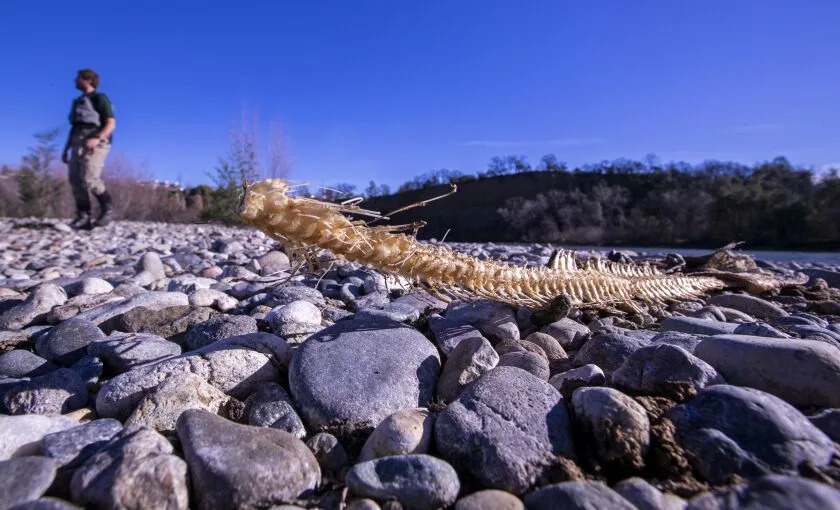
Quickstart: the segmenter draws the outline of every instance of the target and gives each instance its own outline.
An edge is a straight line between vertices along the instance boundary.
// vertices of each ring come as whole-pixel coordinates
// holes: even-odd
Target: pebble
[[[648,341],[616,333],[597,333],[583,345],[574,358],[574,365],[579,366],[590,364],[596,364],[608,377],[622,365],[633,352],[649,343]]]
[[[472,302],[454,301],[446,308],[445,317],[457,323],[473,325],[493,343],[508,340],[520,340],[520,334],[515,314],[509,306],[501,303],[485,300],[479,300]]]
[[[572,396],[572,405],[574,420],[578,431],[585,437],[585,441],[592,445],[590,449],[603,469],[619,471],[637,471],[643,468],[650,441],[650,425],[645,409],[630,397],[612,388],[593,387],[577,389]]]
[[[146,333],[113,333],[107,337],[92,341],[87,347],[88,354],[98,357],[103,363],[104,367],[109,374],[116,375],[145,364],[157,362],[172,358],[181,354],[181,347],[177,344],[155,335]]]
[[[122,429],[122,425],[119,421],[105,418],[96,420],[67,429],[45,435],[42,441],[43,455],[56,461],[59,467],[75,468],[104,446]]]
[[[8,218],[0,222],[0,392],[16,411],[62,412],[72,386],[89,396],[81,407],[63,415],[0,415],[0,461],[37,455],[48,457],[58,466],[47,497],[35,493],[17,508],[145,507],[196,508],[242,507],[395,509],[424,505],[457,508],[539,508],[541,494],[558,495],[546,504],[607,508],[681,508],[686,502],[654,486],[678,492],[696,506],[728,504],[739,509],[754,503],[800,508],[809,497],[827,509],[822,485],[801,477],[837,480],[834,463],[825,458],[836,446],[840,324],[827,287],[762,299],[736,291],[669,305],[662,313],[642,314],[632,322],[607,313],[585,314],[573,308],[564,320],[485,300],[446,303],[391,276],[319,253],[327,274],[291,273],[289,262],[274,239],[254,230],[202,224],[186,225],[120,222],[89,232],[76,232],[51,219],[39,230]],[[364,496],[345,490],[345,474],[355,466],[428,455],[430,462],[401,461],[403,467],[450,465],[446,479],[461,486],[459,500],[443,490],[425,477],[406,476],[396,485],[409,496]],[[546,245],[461,244],[456,249],[512,262],[544,265],[554,247]],[[805,262],[762,264],[768,271],[823,270],[836,275],[838,267]],[[650,417],[648,455],[642,455],[643,415]],[[374,471],[371,486],[383,488],[392,482]],[[178,426],[190,415],[198,416],[187,429]],[[613,487],[581,480],[594,478],[615,483]],[[607,395],[610,405],[598,405],[594,396]],[[704,488],[711,478],[730,484]],[[87,477],[72,491],[74,474]]]
[[[554,338],[565,349],[569,349],[574,350],[579,348],[589,336],[591,332],[588,327],[573,320],[568,318],[564,318],[560,320],[549,324],[543,327],[540,331]]]
[[[533,332],[525,338],[525,342],[529,342],[540,347],[546,358],[551,363],[562,360],[568,359],[568,355],[558,340],[556,340],[553,336],[540,332]]]
[[[548,380],[550,376],[550,371],[548,363],[545,357],[533,352],[509,352],[500,356],[498,366],[509,366],[521,369],[544,381]]]
[[[59,368],[45,359],[29,351],[21,349],[16,349],[0,355],[0,376],[15,378],[32,377],[46,374]]]
[[[458,476],[452,466],[440,459],[425,454],[411,454],[384,457],[358,463],[349,470],[346,477],[347,487],[356,495],[378,499],[396,499],[404,508],[418,510],[447,507],[455,502],[460,488]]]
[[[782,398],[793,405],[804,406],[840,407],[840,350],[822,342],[811,340],[795,340],[736,335],[722,335],[706,338],[695,348],[695,355],[716,369],[728,383],[763,390]]]
[[[246,398],[261,382],[277,380],[281,371],[287,367],[291,353],[287,344],[279,337],[266,333],[254,333],[230,338],[152,365],[142,365],[110,379],[98,392],[96,400],[97,413],[102,417],[127,418],[135,408],[145,393],[173,375],[184,373],[194,373],[218,389],[235,398]]]
[[[289,303],[274,308],[267,314],[265,318],[274,333],[283,337],[298,335],[305,335],[314,333],[321,329],[321,313],[317,306],[305,300],[296,300]]]
[[[548,382],[554,387],[566,398],[571,398],[573,393],[579,388],[597,386],[603,386],[606,382],[606,377],[603,371],[596,365],[592,364],[588,364],[577,368],[571,369],[551,377]]]
[[[657,344],[640,348],[633,353],[618,370],[613,373],[612,381],[615,386],[636,394],[664,396],[680,402],[694,396],[700,390],[709,385],[725,383],[724,380],[713,367],[680,347],[667,344]]]
[[[350,460],[347,452],[335,436],[326,432],[322,432],[313,435],[306,440],[306,444],[314,454],[322,471],[337,472],[349,465]]]
[[[574,457],[574,447],[569,417],[560,394],[549,384],[520,369],[512,367],[497,367],[482,376],[464,390],[455,401],[439,414],[435,423],[435,443],[440,454],[460,471],[468,473],[476,479],[483,488],[495,488],[518,494],[524,492],[565,456]]]
[[[446,318],[436,314],[432,314],[429,319],[429,325],[430,329],[434,335],[438,346],[444,356],[450,356],[459,343],[467,339],[474,338],[484,339],[484,336],[474,327],[468,324],[464,324],[451,319]]]
[[[467,338],[459,342],[449,354],[444,364],[436,386],[438,396],[445,404],[453,401],[467,385],[499,364],[499,356],[489,342],[481,335]]]
[[[685,510],[729,509],[734,510],[769,509],[826,510],[840,507],[840,491],[827,485],[810,480],[781,475],[768,475],[715,492],[702,494],[691,499]]]
[[[245,315],[223,315],[211,318],[190,328],[185,337],[184,342],[186,350],[195,350],[218,341],[235,336],[258,332],[258,328],[257,321],[252,317]]]
[[[794,474],[802,462],[808,461],[817,466],[826,466],[830,460],[834,446],[832,441],[795,408],[773,395],[754,389],[728,385],[717,385],[702,389],[694,399],[673,409],[668,416],[675,425],[680,443],[690,454],[694,466],[703,477],[713,483],[725,483],[733,473],[745,477],[753,477],[771,473]]]
[[[515,496],[507,492],[493,489],[488,489],[475,492],[458,500],[455,504],[455,510],[483,510],[491,508],[495,510],[524,510],[525,508],[521,500]]]
[[[55,478],[57,466],[54,460],[45,457],[32,456],[0,461],[0,508],[6,509],[16,505],[38,499],[47,491]]]
[[[33,414],[14,416],[6,416],[0,415],[0,460],[6,460],[11,458],[32,455],[40,455],[42,451],[41,441],[45,435],[77,426],[79,422],[73,419],[61,416],[45,416]]]
[[[688,502],[673,494],[664,493],[643,479],[638,477],[633,477],[621,481],[613,486],[613,490],[634,505],[640,510],[683,510]]]
[[[31,414],[56,415],[70,412],[81,408],[86,404],[88,397],[88,390],[85,382],[78,373],[71,369],[62,368],[44,375],[35,377],[27,381],[23,381],[5,390],[3,394],[3,404],[10,414],[17,415]]]
[[[594,481],[570,481],[544,486],[530,493],[523,498],[525,506],[529,510],[580,509],[636,510],[636,507],[602,482]]]
[[[112,508],[165,508],[177,510],[188,508],[187,465],[183,460],[173,454],[173,447],[159,434],[146,428],[134,431],[123,431],[76,469],[71,482],[71,490],[73,501],[87,507]]]
[[[177,431],[189,469],[189,473],[197,506],[203,509],[251,508],[266,507],[274,504],[291,503],[313,491],[320,481],[320,469],[316,458],[302,441],[279,429],[256,427],[237,424],[209,412],[201,410],[188,410],[181,415],[177,423]]]
[[[434,416],[425,408],[413,408],[400,410],[386,417],[374,430],[364,444],[356,461],[362,462],[388,456],[410,454],[423,454],[428,453],[431,443],[434,420]]]
[[[66,320],[52,328],[35,343],[36,352],[46,359],[63,366],[69,366],[84,357],[88,353],[87,348],[90,343],[98,339],[104,338],[105,334],[92,322],[81,318],[77,317]]]
[[[789,315],[783,309],[772,303],[757,297],[745,294],[722,293],[711,297],[708,301],[711,304],[732,308],[743,312],[753,317],[760,319],[769,319]]]
[[[169,435],[174,433],[176,423],[180,415],[188,409],[201,409],[235,420],[242,414],[242,404],[214,387],[197,375],[188,372],[173,375],[148,391],[139,402],[125,422],[127,428],[148,428]]]
[[[345,320],[328,327],[311,336],[297,349],[289,370],[289,381],[291,393],[306,424],[314,430],[331,432],[341,439],[368,433],[390,414],[406,407],[427,407],[434,395],[434,386],[440,370],[440,362],[438,352],[428,339],[413,328],[384,318],[371,318],[360,320]]]
[[[61,287],[50,283],[45,283],[36,287],[23,302],[5,311],[0,314],[0,329],[11,330],[19,330],[44,320],[47,314],[54,307],[62,305],[67,301],[67,294]]]
[[[248,397],[245,402],[244,416],[248,424],[260,427],[270,427],[279,429],[291,434],[299,439],[303,439],[307,434],[304,424],[295,409],[290,397],[284,388],[275,382],[266,382],[255,392]]]
[[[715,320],[703,319],[683,316],[681,317],[669,317],[663,321],[660,328],[662,332],[673,331],[696,335],[715,335],[733,333],[740,325],[735,323],[722,322]]]

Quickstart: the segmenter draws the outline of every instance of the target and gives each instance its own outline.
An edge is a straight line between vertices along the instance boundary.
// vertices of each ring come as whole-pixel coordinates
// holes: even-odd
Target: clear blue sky
[[[258,133],[267,138],[270,125],[281,126],[290,154],[292,179],[319,184],[350,182],[364,186],[370,179],[393,186],[424,172],[445,167],[471,173],[485,169],[492,155],[524,154],[533,165],[548,152],[573,165],[621,157],[639,159],[652,152],[665,161],[719,159],[751,163],[784,155],[795,163],[817,168],[840,162],[840,3],[836,0],[792,1],[471,1],[135,1],[4,1],[0,2],[0,163],[18,164],[34,132],[59,125],[66,132],[75,71],[89,66],[101,75],[100,90],[113,98],[118,123],[112,157],[121,155],[135,166],[145,165],[152,177],[194,183],[211,182],[207,174],[226,151],[230,131],[243,111],[258,118]]]

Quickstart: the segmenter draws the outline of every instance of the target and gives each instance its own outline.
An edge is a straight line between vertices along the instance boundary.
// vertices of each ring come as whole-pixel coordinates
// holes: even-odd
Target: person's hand
[[[99,138],[90,138],[85,141],[85,147],[89,150],[94,150],[101,141]]]
[[[69,164],[70,158],[70,147],[65,147],[62,153],[61,160],[64,164]]]

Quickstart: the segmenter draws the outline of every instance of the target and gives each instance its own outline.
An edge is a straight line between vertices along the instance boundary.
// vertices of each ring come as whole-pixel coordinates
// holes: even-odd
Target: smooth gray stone
[[[44,283],[37,286],[22,303],[0,313],[0,330],[18,330],[43,321],[48,313],[53,307],[63,305],[67,300],[67,293],[60,287],[50,283]]]
[[[719,322],[720,321],[681,316],[676,317],[670,317],[664,320],[661,324],[661,331],[675,331],[689,334],[702,335],[714,335],[732,333],[738,328],[739,324],[735,323]]]
[[[44,497],[24,503],[18,504],[8,508],[8,510],[82,510],[81,508],[66,501],[51,497]]]
[[[840,349],[840,334],[839,334],[824,327],[808,325],[795,325],[789,327],[787,330],[805,339],[817,340],[828,344]]]
[[[808,417],[810,421],[834,441],[840,445],[840,409],[826,409],[817,414]]]
[[[308,301],[302,300],[297,300],[274,308],[266,314],[265,320],[269,325],[274,333],[282,337],[293,335],[301,335],[310,334],[322,329],[321,322],[321,313],[318,307]]]
[[[500,510],[525,510],[523,502],[517,497],[507,492],[493,489],[487,489],[474,492],[456,501],[454,510],[483,510],[487,509]]]
[[[55,460],[60,467],[75,468],[103,447],[118,433],[122,430],[122,425],[116,420],[106,418],[96,420],[71,428],[45,435],[42,441],[43,455]]]
[[[33,456],[0,461],[0,509],[7,509],[15,505],[35,500],[41,497],[51,485],[55,477],[57,468],[56,462],[45,457]]]
[[[93,295],[106,294],[113,291],[114,287],[108,281],[98,277],[87,277],[81,278],[62,286],[69,296],[86,295]]]
[[[550,369],[546,358],[534,352],[511,352],[500,355],[499,359],[498,366],[510,366],[522,369],[540,379],[544,381],[548,380],[550,376]]]
[[[444,365],[437,383],[437,393],[439,398],[446,403],[453,401],[467,385],[497,365],[500,358],[489,342],[484,338],[480,336],[462,339],[450,353]]]
[[[629,396],[611,388],[593,387],[577,389],[572,398],[573,417],[577,430],[591,446],[590,450],[603,469],[626,470],[637,471],[643,468],[650,441],[650,424],[645,409]]]
[[[94,356],[87,355],[75,363],[70,367],[85,383],[89,392],[94,392],[104,369],[104,365],[100,359]]]
[[[145,364],[158,362],[181,355],[181,347],[175,343],[153,334],[147,333],[113,333],[107,337],[93,341],[87,347],[87,353],[102,360],[104,366],[110,374],[119,374]]]
[[[406,408],[390,415],[381,422],[366,440],[356,459],[356,463],[383,457],[408,454],[423,454],[428,453],[430,447],[435,416],[424,408]]]
[[[277,504],[292,502],[311,493],[320,482],[320,470],[317,460],[304,443],[287,433],[278,429],[253,427],[237,424],[208,412],[199,410],[188,410],[181,415],[176,427],[188,465],[197,507],[204,510],[236,508],[259,508]]]
[[[23,349],[15,349],[0,355],[0,376],[14,378],[33,377],[46,374],[59,368],[47,360],[35,354]]]
[[[221,391],[235,398],[246,398],[261,382],[278,380],[282,371],[288,366],[292,351],[282,338],[266,333],[255,333],[230,338],[155,364],[140,366],[113,378],[103,385],[96,397],[96,408],[99,416],[126,419],[147,392],[172,375],[189,372],[196,374]]]
[[[445,312],[445,317],[457,323],[473,325],[493,343],[506,340],[520,340],[519,330],[514,312],[509,306],[503,303],[487,300],[477,300],[472,302],[456,301],[451,302]]]
[[[249,425],[261,427],[270,427],[279,429],[289,433],[299,439],[303,439],[307,434],[303,423],[294,407],[291,398],[283,387],[273,382],[267,382],[245,400],[245,406],[244,415]]]
[[[22,382],[6,390],[3,395],[3,402],[9,413],[14,415],[29,414],[57,415],[67,413],[82,408],[86,404],[88,397],[87,385],[76,372],[70,369],[63,368],[42,376],[34,377],[28,381]]]
[[[157,311],[172,307],[189,305],[189,300],[186,294],[178,292],[167,292],[153,291],[139,294],[122,301],[117,302],[107,303],[81,313],[76,316],[77,319],[83,319],[88,320],[99,326],[103,325],[107,322],[138,307],[143,307],[152,311]]]
[[[27,415],[11,416],[0,415],[0,460],[31,455],[40,455],[42,451],[42,439],[46,434],[74,427],[79,425],[78,421],[64,416]]]
[[[644,340],[614,333],[597,333],[590,338],[578,352],[574,359],[575,367],[590,364],[598,365],[608,377],[626,361],[633,352],[650,343]]]
[[[269,275],[284,271],[290,268],[290,262],[288,256],[284,253],[280,251],[270,251],[256,259],[260,268],[260,275]]]
[[[569,318],[565,318],[547,325],[543,327],[540,331],[556,339],[563,348],[568,349],[576,349],[580,347],[588,336],[592,333],[588,327]]]
[[[186,334],[184,342],[186,349],[191,350],[197,349],[218,341],[235,336],[258,332],[258,328],[257,321],[252,317],[245,315],[221,315],[207,320],[190,328]]]
[[[643,479],[638,477],[634,477],[623,480],[614,486],[613,490],[637,507],[640,510],[683,510],[688,502],[675,495],[663,493]]]
[[[314,454],[322,470],[336,472],[349,465],[350,461],[349,456],[344,448],[335,436],[329,433],[321,432],[314,435],[306,440],[306,444]]]
[[[827,510],[840,508],[840,491],[827,485],[803,478],[780,475],[768,475],[728,488],[699,495],[691,499],[685,510]]]
[[[528,510],[593,510],[597,509],[624,510],[636,510],[636,507],[600,481],[570,481],[544,486],[526,495],[522,500]]]
[[[174,375],[147,392],[132,413],[125,421],[125,427],[130,428],[145,427],[168,435],[173,434],[178,417],[187,409],[202,409],[230,419],[238,419],[242,412],[242,403],[228,396],[208,383],[199,376],[188,372]]]
[[[817,278],[823,279],[831,287],[840,288],[840,272],[831,270],[815,268],[806,268],[799,271],[809,276],[809,280],[807,285],[812,285]]]
[[[752,387],[775,395],[794,405],[803,406],[840,407],[840,350],[822,342],[811,340],[780,339],[738,335],[721,335],[704,339],[695,350],[695,355],[712,366],[731,384]]]
[[[327,305],[322,294],[313,288],[299,285],[288,285],[290,286],[272,287],[263,304],[272,308],[290,303],[296,300],[302,300],[310,302],[321,309]]]
[[[620,368],[613,373],[612,380],[614,385],[622,389],[641,394],[667,397],[679,401],[693,397],[700,389],[713,384],[723,384],[724,380],[713,367],[680,347],[667,344],[658,344],[643,347],[634,352]]]
[[[739,324],[738,326],[733,332],[733,334],[781,338],[789,338],[791,336],[763,322],[750,322]]]
[[[797,473],[797,466],[808,460],[818,467],[829,464],[833,449],[833,442],[796,409],[775,396],[755,389],[726,385],[718,385],[705,388],[692,400],[673,409],[668,416],[674,423],[680,443],[691,456],[693,465],[703,477],[714,483],[724,483],[733,473],[748,478],[770,473]]]
[[[393,498],[400,502],[404,508],[413,509],[445,508],[455,502],[460,488],[458,476],[453,467],[444,461],[425,454],[410,454],[385,457],[359,463],[353,466],[346,475],[347,486],[354,494],[381,500]]]
[[[472,383],[446,409],[439,413],[435,425],[435,442],[439,454],[459,470],[475,478],[480,487],[501,489],[516,494],[521,494],[543,477],[565,457],[574,457],[574,447],[569,416],[561,396],[551,385],[520,369],[512,367],[496,367]]]
[[[735,309],[743,312],[758,319],[769,319],[788,315],[788,313],[778,306],[770,302],[757,297],[745,294],[738,294],[726,293],[713,296],[707,301],[711,304]]]
[[[551,377],[548,382],[554,387],[566,398],[571,398],[574,391],[581,387],[598,386],[603,386],[606,382],[606,377],[602,370],[595,364],[589,364],[566,371]]]
[[[188,508],[187,466],[184,461],[172,454],[174,448],[161,435],[148,429],[141,429],[134,431],[124,430],[99,451],[85,461],[76,469],[71,482],[72,500],[87,507],[108,508],[164,508],[178,510]]]
[[[411,324],[418,320],[420,316],[420,311],[411,305],[392,302],[382,309],[368,308],[362,310],[357,313],[355,319],[362,320],[372,316],[382,317],[399,322],[407,324]]]
[[[464,324],[435,314],[429,317],[429,326],[436,339],[437,344],[444,356],[450,356],[460,342],[470,338],[477,338],[484,339],[483,335],[475,328],[468,324]]]
[[[545,354],[547,359],[551,363],[568,359],[568,355],[565,350],[555,338],[545,333],[537,332],[532,332],[524,341],[531,343],[541,348]]]
[[[434,346],[417,330],[397,322],[382,318],[372,318],[368,320],[341,321],[312,335],[296,351],[289,370],[290,389],[298,410],[307,425],[316,431],[327,431],[335,434],[342,440],[368,432],[386,417],[396,411],[408,407],[426,407],[434,395],[434,388],[440,368],[439,355]]]
[[[36,352],[44,358],[60,365],[67,366],[71,365],[87,355],[87,348],[90,343],[98,339],[104,338],[105,334],[93,323],[76,316],[55,326],[44,336],[38,339],[35,344]]]

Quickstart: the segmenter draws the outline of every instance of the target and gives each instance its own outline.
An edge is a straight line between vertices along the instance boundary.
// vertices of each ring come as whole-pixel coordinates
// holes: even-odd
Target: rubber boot
[[[108,192],[104,190],[104,192],[95,196],[99,204],[100,212],[98,217],[95,222],[95,226],[105,226],[111,223],[113,220],[114,213],[111,204],[111,198]]]
[[[75,219],[71,221],[69,226],[74,229],[88,229],[92,228],[90,213],[90,200],[78,200],[77,198],[76,205],[77,212]]]

